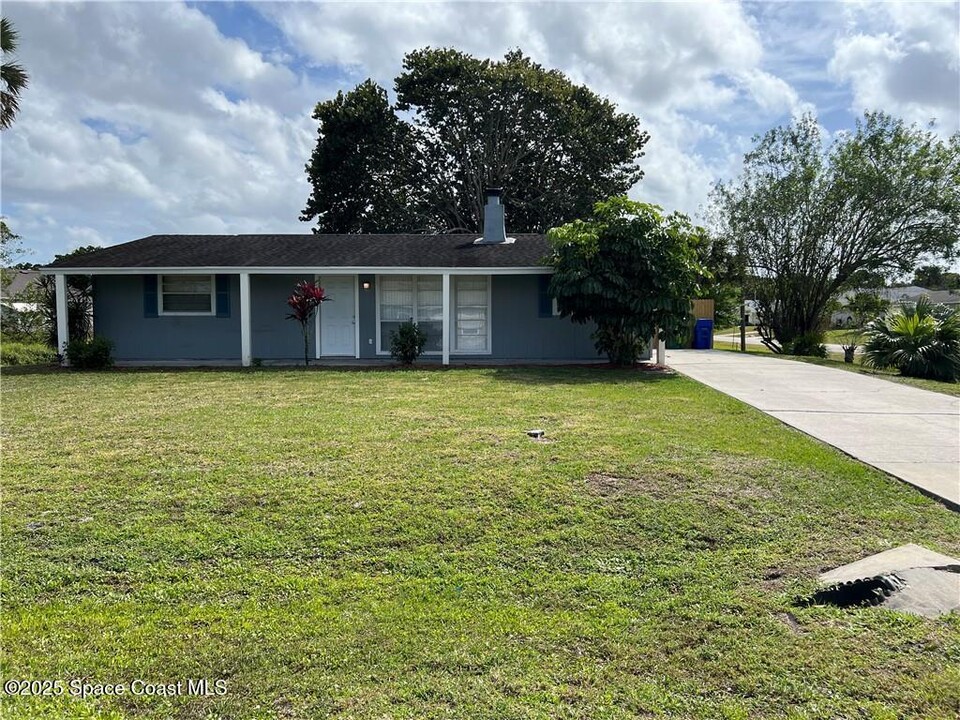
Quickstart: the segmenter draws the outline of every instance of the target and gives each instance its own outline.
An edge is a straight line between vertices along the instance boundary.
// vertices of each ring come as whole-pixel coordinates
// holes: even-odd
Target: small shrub
[[[864,363],[877,368],[895,367],[906,376],[953,382],[960,378],[960,312],[941,306],[934,306],[925,296],[915,303],[903,305],[868,324],[865,330]]]
[[[808,333],[798,337],[784,347],[785,354],[799,356],[807,356],[825,358],[827,357],[827,350],[823,343],[823,337],[822,333]]]
[[[391,346],[390,353],[393,358],[405,365],[411,365],[421,354],[427,340],[426,333],[421,330],[418,325],[411,320],[400,325],[399,329],[390,333]]]
[[[330,300],[322,288],[309,281],[300,281],[296,285],[293,292],[288,299],[287,303],[292,312],[285,317],[295,320],[300,324],[303,341],[304,360],[305,366],[309,366],[309,332],[315,312],[321,303]]]
[[[112,355],[113,343],[105,338],[96,336],[91,339],[77,339],[69,342],[66,349],[66,356],[71,366],[78,369],[95,370],[105,369],[113,366],[113,359]]]
[[[849,364],[854,362],[855,352],[861,340],[861,331],[853,329],[847,332],[841,339],[841,344],[844,354],[844,362]]]
[[[0,345],[0,364],[7,366],[49,364],[56,361],[56,353],[44,343],[28,343],[3,341]]]

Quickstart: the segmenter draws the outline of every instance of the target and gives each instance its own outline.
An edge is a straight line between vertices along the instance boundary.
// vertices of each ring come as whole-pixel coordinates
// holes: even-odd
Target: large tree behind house
[[[627,192],[643,175],[637,163],[649,137],[634,115],[618,112],[614,104],[585,87],[576,85],[559,71],[546,69],[514,50],[498,61],[479,59],[457,50],[425,48],[408,53],[396,82],[397,103],[390,107],[384,90],[369,80],[348,93],[318,104],[313,117],[319,121],[318,141],[306,170],[313,189],[300,220],[315,222],[314,232],[480,232],[485,187],[501,187],[513,231],[539,232],[589,214],[597,201]]]

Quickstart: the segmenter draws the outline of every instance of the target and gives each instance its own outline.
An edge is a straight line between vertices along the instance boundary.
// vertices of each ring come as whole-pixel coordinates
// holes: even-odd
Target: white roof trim
[[[260,274],[311,274],[344,275],[367,274],[429,274],[474,275],[480,274],[503,275],[551,274],[554,270],[548,266],[510,267],[337,267],[311,266],[283,267],[233,267],[199,266],[197,267],[145,267],[41,268],[40,272],[45,274],[88,275],[109,274],[113,275],[146,274],[237,274],[241,273]]]

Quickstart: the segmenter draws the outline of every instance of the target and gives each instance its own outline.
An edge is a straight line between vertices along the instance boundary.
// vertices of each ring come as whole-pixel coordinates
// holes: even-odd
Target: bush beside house
[[[391,356],[399,362],[405,365],[412,365],[422,353],[427,341],[427,335],[413,320],[402,323],[396,331],[391,331],[390,336],[391,345],[390,350]]]
[[[66,356],[71,366],[77,369],[90,370],[98,370],[110,368],[114,363],[112,355],[113,343],[106,338],[94,336],[90,339],[76,339],[69,342],[66,348]]]

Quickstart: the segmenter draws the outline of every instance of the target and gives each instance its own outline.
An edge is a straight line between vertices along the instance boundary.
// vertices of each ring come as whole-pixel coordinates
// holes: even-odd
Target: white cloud
[[[850,110],[858,114],[865,110],[883,110],[913,122],[924,123],[935,117],[942,131],[948,134],[960,129],[960,8],[957,3],[886,3],[878,5],[853,4],[849,9],[850,31],[836,39],[834,53],[828,65],[831,75],[840,82],[849,83],[853,96]]]
[[[70,249],[74,249],[78,247],[92,245],[97,246],[104,245],[107,239],[97,230],[90,227],[69,226],[65,228],[66,234],[70,240]]]
[[[796,90],[788,83],[782,79],[770,73],[757,69],[751,69],[740,74],[737,79],[745,90],[747,95],[753,99],[759,109],[772,115],[787,113],[794,115],[802,114],[806,111],[814,109],[811,103],[802,102]]]
[[[454,47],[479,56],[496,57],[517,46],[546,66],[561,68],[573,78],[613,97],[666,107],[715,107],[734,100],[736,94],[716,78],[754,72],[764,52],[756,32],[737,4],[723,1],[693,5],[682,3],[445,3],[334,3],[261,6],[261,10],[316,65],[347,65],[357,77],[370,75],[389,86],[406,52],[429,45]]]
[[[631,194],[692,213],[704,202],[717,172],[733,173],[729,155],[714,148],[708,156],[694,148],[701,135],[710,133],[715,146],[732,144],[715,122],[701,117],[713,115],[736,122],[735,134],[788,118],[811,108],[787,82],[763,68],[764,50],[755,25],[736,2],[704,3],[333,3],[260,6],[261,12],[281,29],[296,48],[318,66],[349,66],[355,80],[371,76],[390,90],[405,53],[423,46],[454,47],[481,57],[499,57],[516,46],[545,66],[560,69],[573,79],[612,99],[623,110],[637,114],[652,137],[642,161],[647,176]]]
[[[310,115],[314,103],[369,76],[391,90],[404,54],[421,46],[452,46],[481,57],[499,57],[516,46],[547,67],[559,69],[637,115],[652,137],[642,161],[647,176],[631,194],[691,213],[704,201],[714,180],[735,174],[750,136],[807,109],[878,106],[917,120],[937,115],[947,128],[959,125],[956,5],[879,4],[584,3],[439,2],[258,4],[265,43],[225,37],[200,3],[6,3],[3,8],[21,33],[20,59],[32,77],[19,119],[2,137],[3,211],[43,261],[75,244],[120,242],[155,232],[305,232],[297,218],[309,191],[303,171],[317,132]]]
[[[297,217],[309,191],[302,169],[316,133],[309,113],[319,94],[329,91],[314,86],[286,66],[269,61],[239,40],[225,38],[204,13],[177,3],[6,5],[4,10],[21,34],[20,60],[31,77],[17,122],[2,135],[4,212],[43,259],[76,244],[121,242],[154,232],[303,232]]]

